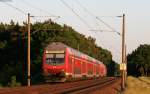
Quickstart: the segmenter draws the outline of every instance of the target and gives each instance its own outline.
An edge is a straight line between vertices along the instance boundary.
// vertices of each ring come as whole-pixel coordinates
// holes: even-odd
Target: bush
[[[0,83],[0,87],[3,87],[2,83],[1,85]]]
[[[12,87],[16,87],[17,86],[18,87],[22,85],[16,81],[16,76],[12,76],[11,79],[11,81],[9,85],[8,86]]]

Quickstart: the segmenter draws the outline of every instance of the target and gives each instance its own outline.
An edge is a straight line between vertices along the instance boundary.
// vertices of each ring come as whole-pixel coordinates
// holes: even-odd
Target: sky
[[[122,18],[116,16],[121,16],[124,12],[125,16],[125,35],[127,49],[127,53],[131,53],[134,50],[141,44],[150,44],[150,36],[149,38],[150,32],[150,11],[149,13],[150,5],[150,0],[10,0],[13,2],[7,2],[5,3],[1,2],[6,0],[0,0],[0,11],[1,13],[0,18],[0,22],[8,23],[12,19],[17,22],[23,23],[22,22],[27,20],[27,13],[30,13],[31,15],[38,16],[49,16],[51,17],[38,18],[38,17],[31,19],[32,23],[36,22],[37,21],[42,21],[47,19],[50,18],[54,21],[62,25],[66,24],[73,27],[76,31],[83,34],[87,36],[91,36],[95,38],[96,38],[96,43],[97,45],[102,47],[102,48],[110,50],[112,52],[113,58],[116,62],[120,63],[121,61],[121,36],[114,32],[108,32],[113,30],[109,28],[100,21],[95,18],[97,17],[109,25],[117,31],[117,32],[122,33]],[[65,4],[61,1],[65,1],[69,7],[69,9]],[[60,18],[54,17],[55,16],[60,16]],[[102,30],[103,32],[100,31]]]

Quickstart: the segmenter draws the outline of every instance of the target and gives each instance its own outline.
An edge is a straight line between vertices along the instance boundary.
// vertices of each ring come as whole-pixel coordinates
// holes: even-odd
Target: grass
[[[150,84],[150,77],[139,77],[139,79],[149,84]]]
[[[150,79],[146,77],[141,77],[137,78],[130,76],[127,78],[127,87],[124,93],[125,94],[150,94]]]

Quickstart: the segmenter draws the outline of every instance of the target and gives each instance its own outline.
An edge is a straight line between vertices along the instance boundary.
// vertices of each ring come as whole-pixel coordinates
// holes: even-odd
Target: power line
[[[72,0],[74,1],[79,5],[80,5],[81,8],[84,8],[82,9],[94,18],[97,17],[85,7],[77,0]],[[116,30],[114,29],[102,20],[101,20],[103,23],[104,24],[108,27],[112,29],[114,31],[103,30],[91,30],[95,32],[95,35],[96,35],[99,33],[96,34],[96,32],[94,31],[103,31],[114,32]],[[103,44],[101,40],[100,39],[101,44],[105,47],[107,46],[105,44],[104,46],[104,42]],[[113,48],[111,45],[109,46],[112,48]],[[95,23],[98,24],[100,27],[99,23]],[[112,16],[108,16],[111,17],[112,17]],[[117,31],[116,33],[118,33]],[[116,49],[115,51],[117,51]],[[113,17],[114,17],[115,16],[113,16]],[[114,49],[115,49],[115,48],[114,47]]]
[[[3,3],[12,8],[20,12],[25,15],[27,15],[27,13],[21,9],[14,6],[8,3],[4,2]],[[35,7],[33,8],[35,8],[46,13],[50,14],[52,16],[30,16],[33,17],[42,17],[40,18],[44,17],[42,18],[47,17],[55,17],[60,18],[60,16],[56,16],[49,13],[39,8]],[[25,0],[23,0],[23,1],[24,1]]]
[[[97,17],[79,2],[78,0],[72,0],[75,1],[85,12],[87,12],[90,16],[93,17],[96,23],[100,27],[101,27],[100,24],[97,22],[97,19],[94,18]],[[90,31],[94,31],[94,35],[97,36],[99,33],[96,32],[96,31],[100,31],[103,32],[103,31],[106,31],[106,30],[101,30],[99,29],[99,30],[94,30],[94,29],[91,30]],[[101,42],[101,44],[103,47],[106,47],[106,45],[102,42],[102,40],[99,39],[99,41]],[[108,31],[108,30],[107,30]]]
[[[98,17],[95,18],[100,21],[105,25],[113,31],[111,32],[115,32],[120,35],[122,35],[118,32],[108,24]]]
[[[62,1],[74,14],[79,17],[81,21],[82,21],[81,17],[77,14],[76,13],[73,9],[62,0]],[[77,4],[78,2],[80,6],[86,11],[88,11],[88,15],[89,14],[93,16],[93,14],[91,13],[85,8],[77,1],[75,0]],[[105,47],[105,46],[100,39],[101,44]],[[86,24],[87,24],[84,20],[83,22]],[[96,36],[97,34],[94,30],[95,34]],[[98,22],[97,24],[99,25]],[[94,29],[89,29],[92,30]],[[95,18],[95,17],[94,16],[94,18]]]
[[[122,16],[108,16],[104,15],[102,16],[98,16],[102,18],[103,17],[104,17],[107,18],[105,17],[109,18],[120,17]]]
[[[44,18],[56,17],[54,16],[39,16],[35,15],[31,17],[33,17]]]
[[[48,15],[52,15],[50,16],[54,17],[60,18],[60,16],[57,16],[53,14],[52,14],[49,12],[34,5],[24,0],[22,0],[24,3],[25,4],[28,6],[29,6],[41,12],[41,11],[48,14]]]
[[[98,19],[96,17],[93,13],[89,11],[87,8],[83,6],[78,0],[71,0],[77,3],[85,12],[87,12],[88,14],[96,20],[96,24],[101,27],[100,24],[97,22],[97,20],[101,21],[104,25],[106,25],[107,27],[110,28],[112,31],[109,30],[90,30],[95,32],[95,34],[97,36],[97,34],[100,34],[95,31],[100,31],[103,32],[103,31],[108,31],[108,32],[116,32],[118,35],[122,35],[113,28],[112,27],[102,20],[100,18]],[[102,40],[99,40],[101,42],[101,45],[103,45],[105,47],[107,46],[102,42]],[[119,53],[118,50],[115,49],[114,47],[114,50],[115,52]],[[110,48],[113,48],[111,45],[108,45],[109,46],[109,50]],[[107,16],[107,17],[116,17],[116,16]],[[102,17],[106,17],[106,16],[102,16]],[[96,18],[96,19],[95,18]],[[102,36],[101,36],[102,37]]]
[[[63,4],[75,14],[86,26],[90,29],[91,29],[91,26],[88,24],[87,23],[82,17],[79,16],[81,15],[77,15],[79,14],[75,12],[64,0],[60,0]]]
[[[35,18],[37,19],[38,18],[49,18],[51,19],[51,17],[56,17],[54,16],[42,16],[34,15],[30,17]],[[53,20],[53,21],[59,19],[59,17],[58,17],[54,19]],[[38,19],[38,20],[39,20],[40,19]]]
[[[84,8],[82,9],[94,18],[97,17],[85,7],[77,0],[73,0],[79,5],[80,5],[81,8]],[[100,25],[99,24],[99,26],[100,26]]]
[[[77,0],[72,0],[74,1],[82,8],[84,8],[82,9],[90,15],[95,17],[96,16],[92,13],[85,7]]]
[[[4,2],[2,3],[7,4],[5,5],[9,6],[14,9],[20,12],[25,15],[27,15],[27,13],[20,9],[8,3]]]
[[[11,2],[13,0],[0,0],[0,2]]]
[[[93,17],[100,21],[101,22],[113,31],[108,31],[111,32],[115,32],[120,35],[120,33],[118,32],[108,24],[101,19],[97,17],[85,7],[77,0],[72,0],[75,1],[82,9],[83,7],[83,10]],[[106,31],[104,30],[95,30],[98,31]],[[96,22],[96,24],[100,26],[99,23]],[[111,17],[113,16],[108,16]],[[92,31],[93,31],[93,30],[92,29]]]
[[[101,26],[100,25],[95,18],[95,15],[92,13],[85,7],[77,0],[71,0],[74,1],[86,12],[94,18],[96,23],[100,28]],[[100,31],[102,31],[101,29]]]
[[[8,3],[4,2],[3,3],[12,8],[16,10],[25,15],[28,15],[26,12],[21,9],[14,6]],[[29,17],[38,18],[43,18],[54,17],[58,17],[56,19],[60,18],[60,16],[54,16],[56,15],[48,16],[40,16],[32,15]]]
[[[105,25],[114,31],[116,30],[113,28],[101,19],[98,17],[95,18],[100,21]]]

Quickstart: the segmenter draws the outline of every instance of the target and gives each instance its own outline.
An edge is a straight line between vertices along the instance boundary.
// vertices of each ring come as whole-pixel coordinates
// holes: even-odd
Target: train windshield
[[[46,55],[46,63],[50,65],[60,65],[64,64],[64,53],[49,53],[47,54]]]

